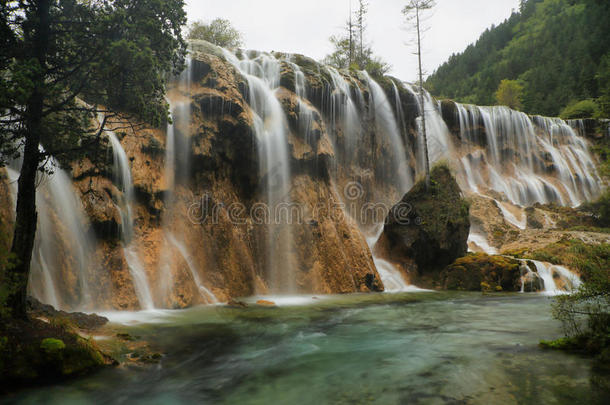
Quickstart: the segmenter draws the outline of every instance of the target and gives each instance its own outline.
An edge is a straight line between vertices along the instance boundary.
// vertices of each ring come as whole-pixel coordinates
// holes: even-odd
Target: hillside
[[[526,113],[556,116],[567,106],[579,100],[594,99],[600,106],[598,115],[607,117],[610,111],[610,24],[610,2],[601,0],[523,0],[519,12],[514,13],[502,23],[485,31],[474,45],[470,45],[463,53],[452,56],[428,78],[426,85],[433,95],[473,104],[488,105],[496,103],[495,93],[502,79],[519,80],[523,86],[522,108]]]

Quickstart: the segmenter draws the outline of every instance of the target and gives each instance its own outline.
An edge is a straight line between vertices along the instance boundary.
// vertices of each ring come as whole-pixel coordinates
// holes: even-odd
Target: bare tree
[[[356,12],[356,27],[358,31],[359,49],[359,59],[361,62],[365,60],[364,49],[365,51],[364,40],[364,33],[366,28],[365,17],[366,13],[368,12],[367,8],[368,4],[365,0],[359,0],[358,8]]]
[[[425,118],[423,79],[424,73],[422,67],[422,34],[424,30],[422,23],[424,13],[432,8],[436,5],[435,0],[410,0],[402,11],[406,18],[407,22],[410,26],[415,31],[417,39],[417,49],[416,53],[418,57],[419,83],[419,93],[420,105],[422,109],[421,114],[421,122],[424,147],[425,169],[426,179],[425,177],[426,190],[430,185],[430,168]]]
[[[348,67],[351,66],[354,60],[354,27],[352,20],[352,15],[351,0],[350,2],[350,9],[349,18],[347,23],[347,27],[349,34],[349,58]]]

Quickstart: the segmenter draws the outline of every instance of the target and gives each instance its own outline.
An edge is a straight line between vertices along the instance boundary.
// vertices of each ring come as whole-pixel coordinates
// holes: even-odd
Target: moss
[[[467,240],[470,226],[468,201],[463,198],[461,191],[450,170],[446,164],[437,164],[432,169],[430,175],[431,179],[430,186],[426,187],[425,181],[421,180],[392,208],[386,220],[384,234],[390,242],[389,246],[395,260],[400,261],[406,258],[415,260],[420,273],[436,273],[457,258],[467,253]]]
[[[520,278],[519,261],[502,256],[492,256],[482,253],[471,253],[464,257],[458,259],[441,273],[441,284],[444,288],[452,290],[489,291],[518,291],[520,288]]]
[[[58,339],[50,338],[45,338],[41,343],[40,347],[45,353],[49,354],[53,354],[58,353],[67,347],[66,346],[65,344],[62,340]]]
[[[610,269],[610,244],[606,243],[595,245],[587,244],[581,240],[577,239],[563,239],[548,245],[543,248],[522,255],[523,258],[537,260],[566,266],[579,271],[582,277],[586,280],[589,274]]]
[[[75,344],[66,348],[64,352],[64,360],[61,366],[61,371],[63,375],[69,375],[83,372],[101,366],[105,364],[104,358],[94,342],[90,339],[78,338]]]
[[[106,365],[114,364],[113,360],[102,353],[93,340],[82,338],[73,328],[59,324],[62,322],[45,322],[34,318],[27,321],[21,320],[13,320],[0,325],[0,373],[3,377],[0,381],[0,391],[7,390],[12,390],[22,385],[27,385],[57,381],[73,375],[79,375]]]
[[[541,340],[539,344],[540,348],[559,350],[573,350],[578,348],[578,342],[576,338],[564,337],[554,340]]]
[[[517,248],[515,249],[507,250],[501,253],[506,256],[511,256],[517,258],[523,257],[527,252],[527,248]]]

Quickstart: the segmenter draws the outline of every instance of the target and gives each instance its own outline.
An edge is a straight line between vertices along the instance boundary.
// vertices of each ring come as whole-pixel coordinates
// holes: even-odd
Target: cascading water
[[[120,213],[122,224],[122,235],[124,256],[127,263],[134,286],[135,291],[140,305],[143,309],[150,309],[154,308],[154,304],[146,272],[139,258],[135,244],[133,243],[134,235],[134,220],[133,215],[134,193],[133,183],[128,159],[121,143],[114,132],[110,130],[106,130],[105,132],[110,142],[113,153],[113,160],[115,177],[115,182],[122,192],[122,196],[121,200],[117,206]]]
[[[275,94],[280,84],[280,61],[270,54],[253,52],[245,55],[241,60],[235,55],[223,49],[225,57],[241,73],[248,83],[248,101],[253,113],[254,129],[259,146],[258,151],[261,169],[261,173],[266,191],[266,201],[271,217],[267,232],[267,263],[271,293],[296,293],[296,272],[291,253],[295,249],[289,218],[281,218],[281,207],[291,202],[290,195],[291,183],[290,158],[287,134],[287,123],[284,111]]]
[[[536,268],[538,274],[542,280],[544,285],[544,293],[548,295],[554,295],[563,294],[579,288],[582,283],[579,277],[574,273],[562,266],[545,263],[538,261],[532,260]],[[564,288],[560,288],[556,282],[556,278],[564,281]]]
[[[599,194],[600,188],[600,180],[584,140],[577,135],[574,129],[561,119],[536,116],[531,117],[503,106],[483,107],[456,103],[456,115],[459,122],[460,136],[468,153],[461,158],[463,182],[471,191],[479,193],[486,188],[503,193],[511,203],[519,205],[554,202],[574,206]],[[483,151],[478,154],[472,152],[472,146],[484,146]]]
[[[392,106],[381,86],[370,77],[369,74],[364,71],[361,72],[367,81],[372,99],[369,104],[373,111],[376,126],[379,135],[384,135],[388,138],[391,148],[393,163],[393,171],[392,175],[397,176],[398,190],[400,196],[407,192],[413,184],[410,168],[408,164],[406,151]]]
[[[392,85],[394,94],[395,108],[395,116],[397,119],[397,123],[402,134],[407,135],[407,124],[404,110],[403,108],[399,90],[395,82],[392,80]],[[403,145],[406,147],[406,140]]]
[[[318,114],[314,97],[322,96],[320,114],[329,133],[340,173],[331,179],[334,187],[353,178],[375,183],[362,194],[375,202],[385,198],[394,202],[412,186],[414,175],[421,175],[422,157],[418,155],[423,148],[411,143],[409,135],[416,133],[413,122],[407,122],[400,97],[405,88],[419,102],[419,89],[406,83],[391,82],[392,89],[385,89],[365,73],[355,75],[328,67],[318,67],[323,87],[308,93],[309,68],[264,53],[244,52],[239,56],[223,50],[225,58],[242,74],[248,84],[247,95],[257,142],[263,198],[271,211],[271,224],[265,228],[267,280],[271,293],[296,293],[296,264],[292,254],[295,244],[290,225],[282,223],[277,211],[278,205],[291,203],[290,190],[292,183],[287,118],[277,95],[280,84],[280,71],[288,65],[294,73],[294,89],[298,102],[298,130],[311,145],[317,144],[309,136]],[[515,210],[515,205],[550,202],[574,205],[599,195],[600,180],[586,142],[571,126],[583,132],[581,120],[568,123],[558,119],[533,117],[501,107],[481,107],[457,104],[456,117],[459,124],[459,137],[452,137],[442,115],[446,111],[424,90],[424,105],[418,105],[419,114],[425,114],[431,162],[447,157],[461,167],[460,180],[462,188],[493,197],[508,222],[522,229],[526,226],[525,216]],[[177,80],[179,88],[171,99],[172,122],[167,127],[165,166],[164,210],[161,218],[165,247],[161,254],[159,279],[169,292],[172,287],[172,265],[180,264],[196,286],[204,302],[216,302],[216,297],[204,284],[199,252],[189,242],[188,231],[181,229],[180,210],[191,176],[188,159],[190,155],[191,97],[191,60],[187,59],[187,71]],[[43,301],[62,307],[86,306],[93,292],[87,260],[93,256],[94,243],[89,247],[75,246],[70,254],[78,270],[78,298],[68,297],[60,283],[62,277],[51,236],[36,242],[33,271],[41,271],[31,282],[32,293]],[[121,216],[124,254],[142,308],[153,308],[153,302],[146,271],[138,256],[134,236],[134,193],[129,162],[117,135],[107,131],[113,151],[117,187],[124,192],[117,203]],[[53,190],[61,190],[63,197],[73,195],[68,177],[57,173],[48,181],[58,183],[42,193],[44,201],[39,202],[40,232],[44,234],[62,233],[74,240],[85,240],[86,219],[75,214],[82,211],[77,202],[63,201]],[[548,293],[555,293],[563,288],[553,274],[573,286],[579,285],[566,268],[537,263],[538,271]],[[411,291],[398,269],[387,261],[374,257],[374,261],[387,291]],[[497,249],[488,244],[483,233],[472,233],[469,241],[488,253],[497,253]],[[368,241],[372,252],[383,227],[378,220]],[[387,153],[382,160],[374,154],[380,149]],[[368,133],[368,123],[374,124],[375,134]],[[378,149],[371,154],[363,145]],[[155,302],[159,304],[163,301],[155,294]],[[418,156],[415,165],[412,156]]]
[[[176,193],[178,185],[187,184],[190,177],[189,159],[191,148],[190,144],[191,104],[192,60],[187,56],[186,68],[177,79],[176,92],[182,94],[175,99],[167,99],[173,119],[167,124],[166,133],[165,169],[166,188],[164,198],[165,209],[161,219],[165,243],[161,253],[160,266],[160,296],[168,302],[173,285],[173,278],[172,269],[177,263],[180,258],[186,263],[191,278],[204,302],[209,303],[218,303],[217,298],[204,284],[200,276],[198,268],[191,257],[183,241],[185,240],[183,225],[176,214],[179,209]]]
[[[36,200],[38,215],[38,223],[31,265],[31,270],[28,286],[31,294],[42,302],[52,305],[57,308],[91,310],[95,305],[93,295],[98,292],[94,286],[98,266],[95,260],[95,239],[90,230],[90,226],[81,202],[76,193],[69,178],[53,158],[49,163],[53,170],[52,174],[41,174]],[[13,204],[15,207],[17,195],[17,181],[20,174],[13,169],[7,167]],[[71,282],[66,280],[76,280]]]
[[[305,101],[307,98],[307,90],[305,76],[300,67],[296,64],[288,60],[289,65],[292,67],[295,77],[295,94],[297,95],[299,106],[298,114],[299,128],[300,132],[305,135],[305,142],[312,143],[311,135],[313,120],[313,110]]]
[[[199,292],[203,299],[210,303],[218,303],[218,300],[214,294],[210,290],[206,288],[201,279],[198,272],[197,268],[193,262],[186,248],[183,243],[179,242],[173,235],[167,233],[166,237],[169,241],[178,251],[187,265],[194,282]]]
[[[393,265],[387,261],[377,257],[373,254],[374,263],[384,286],[384,290],[387,292],[405,292],[415,289],[417,288],[406,283],[400,271]],[[384,228],[383,224],[377,224],[373,234],[366,238],[367,243],[372,252],[374,252],[374,247],[378,241],[382,233]]]
[[[352,99],[350,86],[347,81],[339,71],[332,67],[326,66],[327,71],[331,78],[333,86],[330,98],[330,119],[332,132],[336,135],[338,128],[342,128],[342,144],[335,139],[335,147],[340,147],[344,158],[348,162],[354,158],[362,132],[361,114],[359,112],[356,104]],[[358,88],[357,91],[362,96]]]
[[[408,83],[402,83],[405,87],[412,95],[416,101],[420,117],[425,113],[427,139],[429,158],[431,164],[437,161],[451,156],[452,149],[450,139],[450,134],[446,124],[442,117],[439,107],[430,94],[424,88],[424,105],[421,105],[419,94],[420,89],[415,87]],[[424,159],[423,154],[423,142],[422,146],[418,147],[419,153],[417,157],[419,172],[423,173],[423,165]],[[422,119],[418,119],[418,127],[421,127],[421,120]],[[421,128],[418,128],[418,133],[422,133]]]

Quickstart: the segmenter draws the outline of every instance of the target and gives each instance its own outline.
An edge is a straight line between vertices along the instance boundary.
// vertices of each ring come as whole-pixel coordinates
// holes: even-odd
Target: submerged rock
[[[259,300],[255,303],[258,305],[262,306],[266,306],[271,307],[276,306],[275,302],[267,300]]]

